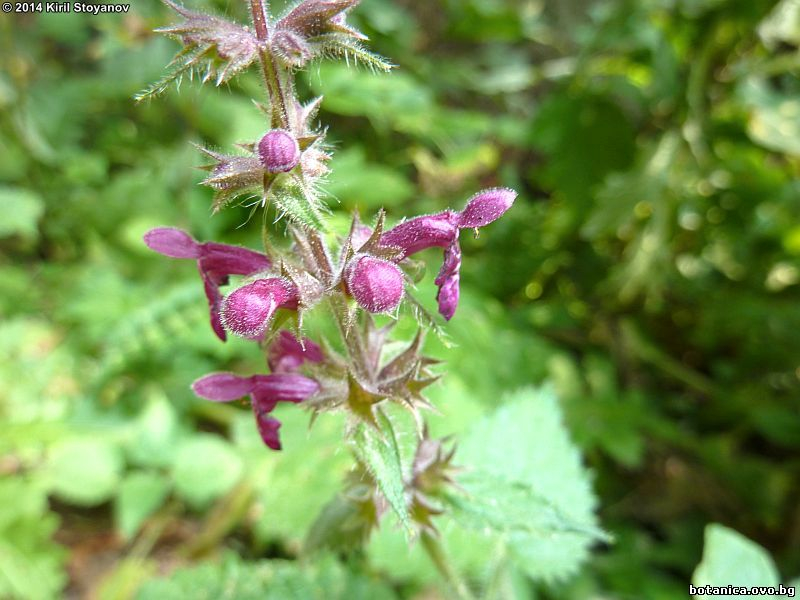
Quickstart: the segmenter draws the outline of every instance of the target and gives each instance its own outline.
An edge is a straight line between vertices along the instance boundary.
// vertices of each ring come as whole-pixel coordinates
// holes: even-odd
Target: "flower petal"
[[[254,376],[253,397],[253,403],[261,412],[270,412],[276,403],[281,401],[297,403],[302,402],[319,391],[320,387],[319,383],[313,379],[299,374],[287,373],[259,375]]]
[[[270,269],[273,265],[269,257],[263,254],[243,247],[213,242],[208,242],[201,245],[201,266],[204,270],[229,275],[249,275]]]
[[[349,291],[359,304],[366,310],[372,313],[390,312],[395,309],[402,299],[404,291],[404,277],[402,271],[392,262],[369,255],[363,254],[353,257],[345,270],[347,286]]]
[[[459,288],[461,257],[461,250],[457,240],[445,249],[444,261],[435,282],[439,289],[437,296],[439,311],[446,320],[450,320],[454,314],[458,304],[460,291]]]
[[[201,251],[201,245],[192,238],[188,233],[176,228],[153,228],[144,235],[143,239],[146,245],[151,249],[163,255],[175,258],[199,258]]]
[[[220,372],[207,375],[197,380],[192,384],[192,388],[196,395],[205,399],[220,402],[226,402],[236,400],[251,393],[254,386],[254,377],[243,377],[227,372]]]
[[[280,278],[259,279],[238,289],[226,297],[222,305],[221,315],[226,328],[235,334],[247,338],[254,339],[259,337],[263,334],[276,310],[281,307],[296,308],[298,299],[298,290],[290,281]]]
[[[296,371],[305,361],[318,363],[322,361],[324,357],[320,346],[315,343],[308,338],[303,338],[302,344],[290,331],[282,330],[270,346],[268,356],[268,363],[272,373],[287,373]]]
[[[447,247],[458,235],[458,215],[449,210],[439,214],[422,216],[401,223],[385,233],[381,236],[380,245],[401,248],[404,252],[402,258],[431,247]]]
[[[266,446],[274,450],[281,450],[281,445],[278,431],[281,426],[281,422],[276,419],[265,414],[260,414],[256,412],[255,416],[258,430],[262,440]]]
[[[504,214],[512,205],[517,195],[516,191],[506,188],[491,188],[477,193],[469,199],[465,208],[458,216],[458,227],[463,228],[473,228],[482,227],[494,221]]]

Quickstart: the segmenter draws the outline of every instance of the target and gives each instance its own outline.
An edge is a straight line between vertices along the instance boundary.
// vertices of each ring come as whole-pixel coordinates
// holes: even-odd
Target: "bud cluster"
[[[273,203],[286,219],[292,245],[281,251],[265,241],[265,252],[214,242],[199,242],[182,230],[166,227],[152,229],[143,238],[149,248],[167,257],[193,260],[197,264],[209,306],[211,328],[223,343],[229,334],[254,341],[264,353],[269,373],[246,375],[218,371],[196,380],[192,387],[197,396],[217,403],[248,398],[261,437],[268,448],[280,450],[279,421],[271,414],[279,402],[302,404],[315,413],[344,409],[354,426],[362,423],[379,430],[378,411],[383,403],[393,402],[413,412],[421,439],[411,475],[406,483],[409,511],[422,530],[435,531],[430,518],[439,512],[435,500],[442,486],[453,485],[452,451],[446,453],[439,442],[428,439],[420,410],[431,407],[422,392],[439,377],[431,370],[436,361],[422,355],[423,327],[401,352],[389,358],[385,347],[392,326],[377,327],[373,314],[396,315],[403,302],[415,303],[408,292],[415,270],[412,256],[434,247],[443,249],[443,262],[435,280],[439,312],[449,321],[458,307],[461,262],[460,231],[488,226],[511,208],[517,193],[507,188],[487,188],[468,199],[463,209],[413,217],[387,229],[383,210],[369,227],[355,215],[348,236],[337,239],[324,235],[319,180],[327,174],[330,155],[324,143],[324,130],[313,126],[322,98],[304,104],[296,97],[293,72],[315,58],[343,55],[357,58],[378,69],[389,66],[359,45],[366,37],[344,21],[359,0],[302,0],[278,19],[271,19],[262,0],[250,0],[254,30],[217,17],[201,14],[165,0],[184,20],[161,30],[185,45],[174,61],[175,70],[143,96],[162,91],[167,83],[204,64],[219,85],[251,65],[260,65],[269,101],[263,108],[268,126],[260,139],[240,144],[236,154],[200,148],[212,160],[204,184],[215,190],[215,212],[240,197],[255,196],[265,211]],[[304,313],[321,304],[327,305],[341,338],[340,352],[326,340],[312,340],[301,335]],[[376,525],[385,504],[373,484],[369,493],[355,495],[369,504]]]

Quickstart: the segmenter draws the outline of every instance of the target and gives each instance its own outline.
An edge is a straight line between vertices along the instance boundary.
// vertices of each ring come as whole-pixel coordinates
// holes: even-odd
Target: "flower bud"
[[[465,208],[458,216],[458,227],[463,228],[475,228],[482,227],[494,221],[504,214],[512,205],[517,195],[515,191],[507,188],[492,188],[480,192],[471,197]]]
[[[275,312],[279,308],[296,308],[298,299],[298,292],[296,287],[287,280],[280,278],[270,278],[257,280],[238,289],[226,297],[222,305],[221,315],[226,328],[233,333],[246,338],[255,339],[260,337],[266,329]]]
[[[403,296],[404,290],[404,278],[401,270],[394,263],[368,255],[362,254],[354,257],[349,263],[345,273],[347,286],[350,293],[363,308],[371,313],[390,312],[396,308]]]
[[[461,251],[457,240],[445,250],[443,263],[439,273],[435,280],[435,284],[440,287],[437,296],[438,306],[440,314],[448,321],[452,318],[456,310],[459,300],[460,292],[459,288],[461,257]]]
[[[261,164],[269,173],[276,173],[287,172],[293,169],[298,163],[300,159],[300,151],[299,146],[295,138],[287,131],[280,129],[273,129],[266,133],[261,139],[258,144],[258,152]]]

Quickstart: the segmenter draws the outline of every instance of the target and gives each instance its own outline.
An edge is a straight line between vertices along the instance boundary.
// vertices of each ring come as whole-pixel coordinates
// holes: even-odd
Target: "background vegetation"
[[[726,551],[754,557],[773,582],[800,575],[800,4],[794,0],[365,0],[352,17],[372,38],[372,47],[399,66],[390,76],[328,63],[313,67],[301,93],[325,95],[321,119],[337,144],[328,190],[336,198],[334,223],[344,223],[354,208],[367,217],[385,205],[390,218],[460,206],[480,186],[506,184],[521,193],[513,209],[477,239],[465,240],[462,307],[447,328],[456,347],[431,351],[447,360],[447,377],[432,393],[442,415],[432,417],[433,434],[458,434],[456,461],[501,464],[504,470],[526,469],[538,491],[564,511],[591,516],[614,538],[578,542],[566,536],[513,537],[485,552],[481,544],[458,543],[446,521],[440,522],[454,560],[474,589],[491,598],[682,598],[702,556],[705,527],[719,522],[762,545],[772,556],[727,529],[708,527],[704,567],[694,581],[708,581],[708,573],[725,567],[720,584],[744,572]],[[304,414],[285,413],[282,454],[260,447],[249,412],[202,404],[187,385],[199,375],[226,367],[248,373],[261,367],[252,347],[212,336],[197,274],[190,266],[146,251],[140,236],[150,227],[169,224],[189,229],[196,237],[259,246],[258,227],[242,227],[246,210],[229,210],[209,219],[210,192],[198,186],[202,161],[190,141],[225,147],[263,134],[263,118],[249,98],[262,96],[255,74],[221,91],[186,83],[159,99],[136,105],[131,96],[158,78],[177,45],[150,32],[172,17],[154,0],[135,0],[128,15],[45,14],[0,16],[0,597],[448,597],[417,549],[388,522],[364,550],[347,558],[311,552],[308,530],[338,489],[353,460],[341,442],[341,422],[321,418],[309,433]],[[201,3],[206,8],[244,19],[247,13],[237,0]],[[150,579],[199,563],[167,580]]]

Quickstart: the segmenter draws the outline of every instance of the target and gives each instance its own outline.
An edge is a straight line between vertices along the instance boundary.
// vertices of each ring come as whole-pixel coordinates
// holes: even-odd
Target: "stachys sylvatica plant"
[[[439,311],[446,321],[454,317],[458,307],[461,260],[459,237],[463,229],[481,229],[502,216],[514,204],[516,192],[497,187],[477,192],[456,209],[410,218],[388,229],[382,210],[368,226],[355,215],[348,235],[334,244],[325,229],[325,207],[321,180],[328,172],[329,149],[325,144],[325,130],[314,123],[322,98],[303,102],[296,93],[294,74],[313,60],[341,57],[361,62],[375,69],[388,70],[390,65],[364,48],[365,36],[345,22],[347,14],[359,0],[303,0],[275,19],[264,0],[250,0],[252,28],[164,1],[181,17],[178,23],[159,29],[184,45],[171,63],[171,73],[139,96],[143,98],[162,92],[170,82],[199,71],[203,80],[222,84],[250,66],[261,70],[268,102],[258,105],[265,114],[265,134],[230,153],[200,148],[212,160],[204,184],[214,189],[213,211],[234,205],[262,211],[263,252],[194,238],[188,232],[168,227],[152,229],[143,238],[148,247],[164,256],[195,261],[207,296],[212,330],[223,343],[230,334],[252,340],[264,352],[268,373],[216,372],[200,378],[191,386],[198,396],[218,403],[249,398],[259,433],[267,447],[280,451],[280,422],[271,415],[278,402],[292,402],[318,416],[328,411],[345,411],[349,416],[346,436],[356,450],[357,468],[347,484],[354,492],[350,496],[360,523],[353,528],[366,536],[390,506],[408,528],[419,532],[436,563],[440,563],[432,518],[443,509],[436,496],[454,485],[453,452],[427,437],[422,411],[431,408],[423,391],[439,377],[433,370],[436,361],[421,354],[425,331],[434,323],[409,293],[417,271],[411,257],[432,247],[443,248],[443,262],[435,280]],[[411,472],[399,480],[387,463],[399,459],[392,424],[385,407],[394,402],[412,412],[417,423],[418,445]],[[419,322],[418,332],[401,353],[388,357],[385,348],[392,326],[377,327],[373,314],[397,315],[402,303],[409,303]],[[310,339],[303,334],[303,313],[319,305],[326,306],[342,343]],[[274,206],[292,241],[284,251],[271,240],[265,214]]]

